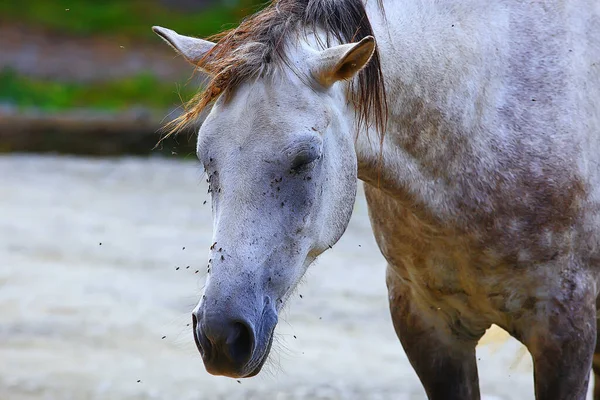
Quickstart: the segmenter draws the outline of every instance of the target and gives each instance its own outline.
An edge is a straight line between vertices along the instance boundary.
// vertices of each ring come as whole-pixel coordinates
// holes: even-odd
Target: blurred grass
[[[250,0],[232,0],[214,5],[200,11],[186,13],[173,11],[151,0],[29,0],[25,1],[0,1],[0,23],[20,22],[75,35],[116,35],[135,39],[154,38],[150,29],[151,25],[162,25],[186,34],[198,36],[208,36],[235,25],[245,16],[257,10],[264,1]]]
[[[69,40],[67,36],[108,37],[119,37],[119,43],[146,41],[156,41],[156,36],[150,29],[152,25],[161,25],[188,35],[206,37],[236,25],[246,16],[258,10],[267,0],[226,0],[218,1],[202,10],[191,12],[176,11],[168,8],[156,0],[28,0],[21,2],[14,0],[0,1],[0,24],[21,24],[56,32],[66,36],[58,36],[57,40]],[[8,103],[22,109],[31,107],[50,112],[78,108],[86,108],[116,111],[138,106],[161,110],[182,105],[182,100],[188,100],[199,88],[193,83],[182,86],[160,80],[147,71],[130,77],[104,82],[92,83],[60,82],[23,75],[14,70],[0,70],[0,103]]]
[[[172,83],[165,83],[149,73],[143,73],[130,77],[102,83],[68,83],[45,80],[22,76],[14,71],[7,69],[0,71],[0,102],[8,102],[21,109],[32,107],[45,111],[58,111],[76,108],[88,108],[115,111],[126,109],[135,106],[141,106],[153,109],[164,109],[181,105],[181,97],[185,100],[190,98],[198,88],[192,83],[179,87]]]

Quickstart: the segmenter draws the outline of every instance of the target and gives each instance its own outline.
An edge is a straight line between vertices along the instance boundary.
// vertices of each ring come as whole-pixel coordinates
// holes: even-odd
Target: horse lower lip
[[[246,378],[250,378],[255,376],[259,373],[262,368],[263,363],[260,363],[255,369],[245,376],[243,377]]]
[[[242,377],[245,378],[249,378],[254,376],[258,374],[262,368],[266,360],[266,354],[265,354],[255,363],[253,363],[253,365],[249,371],[244,373]]]
[[[257,364],[245,377],[252,377],[258,374],[261,370],[264,365],[269,354],[272,346],[273,338],[273,334],[274,328],[273,326],[273,330],[270,332],[269,341],[264,351],[260,357]]]

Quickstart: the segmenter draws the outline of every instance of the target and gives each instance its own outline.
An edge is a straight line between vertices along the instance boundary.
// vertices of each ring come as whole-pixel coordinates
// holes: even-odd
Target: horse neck
[[[493,40],[502,28],[501,24],[483,27],[484,21],[497,21],[484,15],[495,11],[492,6],[481,5],[479,10],[471,10],[473,1],[469,6],[456,5],[452,11],[433,2],[399,2],[391,0],[385,2],[385,17],[378,9],[375,2],[368,2],[368,12],[377,40],[387,92],[389,114],[388,125],[381,142],[373,130],[359,132],[356,143],[360,179],[398,197],[409,197],[425,203],[441,212],[451,207],[451,198],[444,184],[460,173],[464,159],[474,147],[485,154],[485,146],[504,145],[480,127],[493,118],[496,101],[501,85],[492,79],[495,60],[481,60],[482,50],[497,45],[498,40]],[[493,160],[486,160],[490,164],[481,166],[482,171],[493,167]],[[496,49],[497,54],[505,49]]]

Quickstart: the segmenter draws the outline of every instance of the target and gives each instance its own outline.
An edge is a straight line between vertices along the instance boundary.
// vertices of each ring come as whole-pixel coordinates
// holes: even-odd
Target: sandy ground
[[[1,156],[0,161],[0,400],[173,399],[391,399],[402,400],[425,399],[424,393],[395,336],[388,313],[384,280],[384,262],[373,241],[362,193],[358,198],[351,224],[341,241],[311,268],[297,295],[280,320],[275,348],[268,366],[258,377],[240,381],[207,375],[195,347],[190,330],[190,312],[201,293],[206,255],[211,236],[211,219],[205,185],[197,163],[156,159],[79,159],[59,157]],[[496,335],[489,345],[479,347],[478,353],[483,400],[533,399],[533,382],[530,358],[515,340],[499,341]]]

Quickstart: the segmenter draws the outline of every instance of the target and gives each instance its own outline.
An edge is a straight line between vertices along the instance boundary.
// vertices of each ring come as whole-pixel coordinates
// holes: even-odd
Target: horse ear
[[[323,86],[328,87],[337,81],[351,78],[363,68],[367,65],[375,51],[375,40],[373,36],[367,36],[358,42],[335,46],[321,51],[318,56],[314,59],[312,71],[313,77]]]
[[[181,35],[174,31],[173,30],[153,25],[152,30],[168,44],[184,57],[187,61],[202,69],[202,66],[198,64],[202,58],[215,46],[215,43],[201,39]]]

